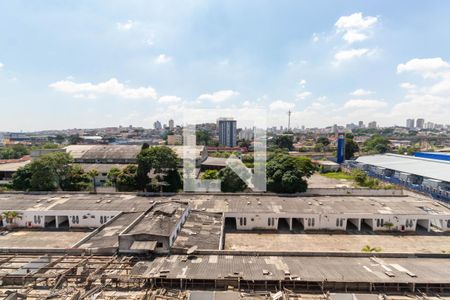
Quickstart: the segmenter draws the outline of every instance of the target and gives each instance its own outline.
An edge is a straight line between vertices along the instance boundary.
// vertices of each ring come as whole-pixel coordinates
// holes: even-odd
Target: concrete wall
[[[26,210],[24,211],[16,211],[22,215],[22,218],[14,220],[15,224],[20,227],[30,227],[45,228],[45,222],[46,218],[48,221],[55,220],[55,226],[53,227],[59,228],[59,224],[67,217],[69,223],[69,227],[74,228],[79,228],[92,227],[96,228],[107,222],[121,212],[115,211],[61,211],[57,210],[41,211],[34,211]],[[4,221],[4,225],[8,225],[5,219]]]
[[[301,224],[302,229],[307,230],[323,230],[344,231],[350,229],[355,230],[360,230],[368,227],[374,231],[397,231],[412,232],[419,229],[429,231],[432,224],[440,228],[444,231],[450,231],[450,216],[442,215],[403,215],[381,214],[327,214],[277,213],[224,213],[224,218],[236,218],[236,230],[278,230],[282,218],[287,222],[289,230],[293,230],[293,223]]]

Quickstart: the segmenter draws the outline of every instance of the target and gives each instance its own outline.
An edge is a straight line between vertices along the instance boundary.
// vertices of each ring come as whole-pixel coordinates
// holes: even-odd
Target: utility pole
[[[288,124],[287,131],[291,130],[290,129],[290,123],[291,113],[292,113],[289,109],[288,114]]]

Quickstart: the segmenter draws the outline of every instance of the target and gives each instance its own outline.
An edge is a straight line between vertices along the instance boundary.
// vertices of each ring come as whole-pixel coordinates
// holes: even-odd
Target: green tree
[[[316,143],[319,143],[326,147],[331,144],[330,143],[330,142],[328,138],[326,137],[320,136],[322,137],[319,137],[316,141]]]
[[[95,169],[93,169],[89,171],[88,170],[87,174],[89,178],[91,178],[92,183],[95,194],[96,192],[97,186],[95,178],[99,175],[99,172]]]
[[[218,175],[221,180],[221,191],[224,192],[240,192],[244,191],[247,187],[247,184],[229,167],[227,167],[221,170],[220,170]]]
[[[212,140],[212,136],[211,132],[205,129],[197,129],[196,132],[196,143],[199,145],[205,145],[205,146],[209,145],[211,140]]]
[[[207,180],[211,180],[218,179],[219,177],[219,172],[216,170],[207,170],[202,174],[201,179]]]
[[[364,146],[364,151],[367,152],[385,153],[389,151],[391,147],[391,143],[390,142],[387,138],[377,134],[372,136],[367,140],[365,141]]]
[[[4,148],[0,149],[0,159],[17,159],[29,154],[30,153],[29,148],[21,144],[17,144],[17,145],[8,146]]]
[[[289,134],[282,134],[284,135],[279,135],[274,137],[273,142],[281,149],[288,149],[289,151],[293,149],[293,135]]]
[[[62,180],[61,185],[61,189],[65,191],[84,191],[88,189],[91,181],[89,177],[84,171],[81,166],[77,165],[78,164],[73,164],[68,171],[67,176],[65,176]]]
[[[349,134],[347,134],[345,138],[345,144],[344,148],[345,148],[344,156],[346,160],[348,160],[354,157],[355,152],[359,152],[359,147],[357,143],[353,140],[353,135]]]
[[[119,168],[115,167],[111,168],[107,175],[108,180],[111,184],[115,186],[116,184],[118,175],[122,172],[121,171]]]
[[[310,177],[314,172],[315,168],[310,159],[305,157],[294,157],[282,154],[279,154],[272,157],[267,163],[267,186],[269,191],[279,193],[293,193],[306,191],[307,187],[307,183],[306,178]]]
[[[20,168],[13,174],[12,181],[12,187],[14,190],[25,191],[29,190],[31,186],[31,180],[32,174],[30,166],[30,164],[28,164]]]
[[[175,152],[171,148],[164,146],[158,146],[141,150],[137,157],[138,162],[137,173],[137,185],[140,190],[148,190],[152,188],[149,185],[150,182],[149,173],[158,174],[166,174],[168,177],[170,172],[170,178],[163,178],[167,183],[170,179],[172,186],[167,186],[165,190],[172,190],[177,187],[181,186],[181,177],[175,173],[169,171],[177,171],[178,162],[179,160]]]
[[[135,191],[138,189],[137,180],[137,166],[135,165],[129,165],[126,167],[117,175],[116,180],[116,187],[118,191]]]
[[[81,142],[82,141],[81,137],[77,134],[73,134],[75,135],[70,135],[67,140],[68,140],[68,143],[72,145],[75,145]]]

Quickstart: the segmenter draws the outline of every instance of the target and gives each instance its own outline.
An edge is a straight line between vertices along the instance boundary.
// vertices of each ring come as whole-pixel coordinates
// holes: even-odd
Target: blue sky
[[[248,108],[259,108],[267,111],[269,125],[286,125],[288,109],[292,110],[292,126],[319,127],[353,122],[377,120],[380,125],[404,125],[405,119],[422,117],[429,121],[450,124],[450,1],[173,1],[48,1],[1,1],[0,6],[0,131],[20,131],[129,125],[151,127],[156,119],[166,124],[169,118],[180,120],[188,108],[213,108],[223,110],[224,115],[250,119],[254,118]]]

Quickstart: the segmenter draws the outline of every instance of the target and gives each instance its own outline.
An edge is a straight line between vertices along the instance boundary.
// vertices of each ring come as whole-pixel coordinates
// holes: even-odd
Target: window
[[[244,217],[244,226],[246,226],[246,217]]]
[[[311,226],[311,218],[308,218],[308,226]]]
[[[380,227],[380,219],[377,219],[377,227]]]
[[[339,227],[339,219],[336,219],[336,227]]]
[[[79,224],[79,216],[76,216],[76,224]]]
[[[254,222],[254,218],[251,218],[251,221]]]
[[[268,226],[271,226],[271,218],[268,218]]]
[[[312,222],[311,223],[313,228],[315,225],[315,218],[312,218]]]
[[[100,219],[100,223],[103,224],[103,216],[101,216]]]
[[[244,225],[243,224],[243,218],[241,216],[240,221],[240,226]]]
[[[447,228],[450,228],[450,220],[447,220]]]
[[[380,222],[382,228],[384,225],[384,219],[381,219]]]
[[[340,227],[344,227],[343,226],[344,219],[342,217],[340,220]]]
[[[162,248],[163,247],[163,243],[161,242],[157,242],[156,247],[158,248]]]

